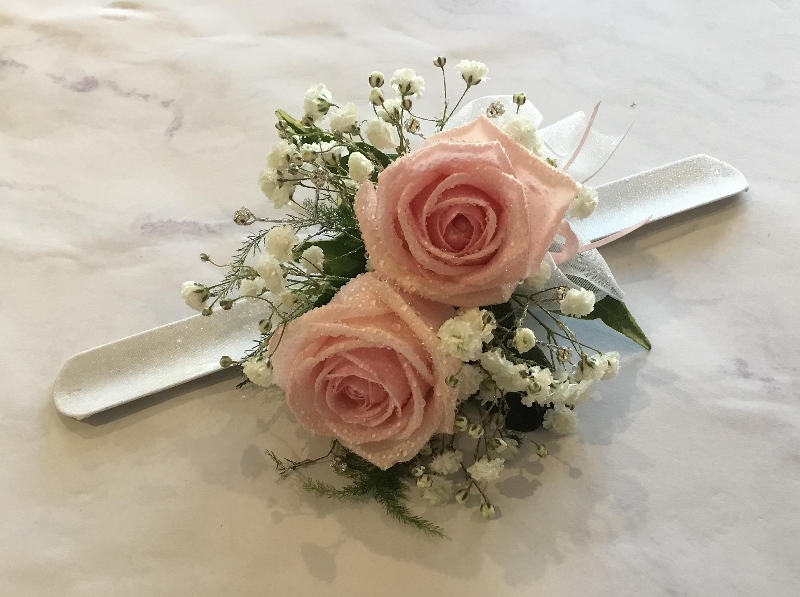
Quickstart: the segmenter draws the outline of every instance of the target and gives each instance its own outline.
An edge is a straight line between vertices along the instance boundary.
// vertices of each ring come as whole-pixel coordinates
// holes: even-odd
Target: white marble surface
[[[103,1],[0,0],[0,272],[5,288],[0,306],[3,365],[0,376],[0,595],[339,595],[782,596],[800,591],[800,409],[797,256],[800,106],[800,4],[795,0],[541,2],[528,0],[293,2],[243,0]],[[439,53],[487,61],[491,78],[480,91],[500,93],[525,90],[549,122],[604,100],[600,130],[620,133],[633,118],[637,123],[600,180],[610,180],[696,153],[712,154],[742,169],[752,188],[743,196],[645,228],[603,251],[655,348],[648,355],[600,330],[595,333],[627,356],[622,373],[584,407],[578,435],[548,442],[554,456],[541,463],[535,459],[498,484],[500,519],[487,525],[471,509],[428,510],[450,533],[452,541],[429,541],[388,521],[375,507],[344,507],[304,495],[292,482],[277,484],[263,449],[299,454],[320,446],[299,430],[286,409],[251,390],[236,391],[231,376],[203,380],[81,423],[58,415],[51,401],[53,379],[65,359],[75,352],[188,315],[177,292],[183,279],[211,277],[196,255],[229,253],[242,233],[229,218],[239,205],[265,206],[254,181],[266,149],[275,138],[271,112],[279,106],[295,109],[307,84],[324,80],[339,99],[362,101],[368,71],[411,65],[429,74],[430,106],[438,95],[428,60]]]

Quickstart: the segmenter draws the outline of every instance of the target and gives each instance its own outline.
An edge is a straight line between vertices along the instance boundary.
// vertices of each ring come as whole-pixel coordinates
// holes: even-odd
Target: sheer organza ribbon
[[[633,232],[648,223],[652,217],[648,217],[643,220],[627,228],[598,240],[587,244],[581,245],[579,240],[569,223],[566,220],[562,221],[557,230],[556,234],[562,236],[565,242],[562,248],[556,251],[550,251],[550,255],[557,266],[570,260],[579,254],[598,248],[615,241]]]

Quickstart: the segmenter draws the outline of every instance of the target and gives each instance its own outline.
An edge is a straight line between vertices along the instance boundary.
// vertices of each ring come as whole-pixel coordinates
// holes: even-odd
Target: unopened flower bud
[[[260,333],[265,334],[269,333],[272,328],[272,321],[268,317],[264,319],[260,320],[258,326]]]
[[[424,474],[417,478],[417,486],[422,488],[426,488],[432,486],[432,481],[429,475]]]
[[[536,452],[539,457],[544,458],[549,454],[548,450],[544,444],[539,444],[538,443]]]
[[[454,424],[454,429],[458,431],[466,431],[469,425],[468,419],[464,415],[460,415],[455,417]]]
[[[209,316],[211,315],[213,311],[211,307],[205,307],[201,312],[202,315],[205,316]]]
[[[518,106],[522,106],[526,101],[526,97],[525,93],[520,92],[513,94],[513,102]]]
[[[505,451],[507,447],[507,443],[501,438],[495,438],[490,441],[490,446],[493,451],[500,453]]]
[[[480,512],[484,519],[489,520],[494,519],[496,514],[493,505],[485,501],[480,508]]]
[[[411,109],[412,105],[412,101],[409,97],[405,97],[402,101],[401,105],[402,105],[403,109],[407,110],[407,111]]]
[[[380,88],[374,87],[371,91],[369,97],[370,102],[374,105],[377,106],[383,105],[384,101],[384,97]]]
[[[309,115],[305,115],[301,121],[301,123],[305,126],[312,126],[314,123],[314,119]]]
[[[458,377],[455,375],[451,375],[445,378],[445,382],[448,387],[453,388],[457,387],[458,383]]]
[[[229,310],[231,309],[233,304],[233,300],[229,299],[221,299],[219,302],[220,307],[224,310]]]
[[[210,259],[211,258],[207,255],[208,254],[202,253],[200,255],[200,260],[203,262],[208,262]]]
[[[484,434],[484,430],[483,426],[479,423],[473,423],[469,428],[468,434],[471,438],[476,439],[481,438]]]
[[[548,157],[544,159],[548,164],[554,168],[558,168],[558,166],[556,160],[550,157]]]
[[[384,76],[381,72],[377,71],[373,71],[369,76],[369,83],[371,87],[376,88],[382,87],[385,81]]]
[[[287,123],[283,120],[278,120],[275,124],[276,129],[281,132],[285,131],[289,128]]]
[[[455,498],[456,502],[460,504],[464,504],[468,500],[470,496],[470,492],[469,488],[464,488],[455,493]]]
[[[433,60],[434,67],[435,66],[439,68],[443,68],[445,65],[447,61],[446,57],[442,56],[440,56]]]
[[[566,347],[559,347],[556,352],[557,359],[561,362],[564,363],[569,361],[571,357],[571,352],[570,348]]]
[[[227,368],[233,365],[233,360],[228,356],[223,356],[222,358],[221,356],[219,363],[221,367],[226,368]]]
[[[425,470],[425,467],[420,465],[419,465],[412,467],[411,472],[412,476],[416,477],[420,477],[424,474]]]

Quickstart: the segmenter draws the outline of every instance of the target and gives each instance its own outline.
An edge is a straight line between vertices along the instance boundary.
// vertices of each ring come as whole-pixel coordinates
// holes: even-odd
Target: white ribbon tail
[[[748,189],[748,184],[741,172],[724,162],[707,155],[700,154],[597,187],[599,202],[596,211],[589,217],[583,220],[571,220],[570,224],[578,236],[589,241],[594,241],[615,234],[648,218],[652,222],[735,195]]]

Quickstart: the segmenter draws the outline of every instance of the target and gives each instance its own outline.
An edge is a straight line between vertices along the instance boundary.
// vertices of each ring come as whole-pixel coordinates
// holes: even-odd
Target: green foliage
[[[407,524],[431,536],[444,537],[444,532],[442,528],[419,516],[412,514],[406,505],[408,486],[404,478],[409,476],[407,468],[401,464],[397,464],[385,471],[349,451],[344,451],[339,458],[338,467],[334,467],[338,474],[350,480],[350,483],[340,488],[324,482],[308,478],[303,479],[303,488],[318,495],[340,500],[357,500],[372,499],[379,503],[388,515],[402,523]]]
[[[277,119],[286,123],[295,133],[302,134],[307,134],[311,132],[310,128],[303,125],[301,121],[293,117],[283,110],[280,109],[275,112]]]
[[[380,163],[383,168],[387,168],[398,156],[391,156],[387,155],[368,143],[360,142],[354,143],[362,153],[368,156],[372,156]]]
[[[352,278],[366,271],[366,250],[362,240],[347,234],[340,234],[332,239],[314,240],[304,242],[295,249],[295,254],[298,258],[307,249],[312,246],[318,246],[323,250],[325,258],[323,270],[325,274],[346,278]]]
[[[629,338],[646,349],[651,350],[651,343],[623,302],[617,300],[610,296],[606,296],[595,304],[594,309],[585,319],[599,319],[609,327]]]

